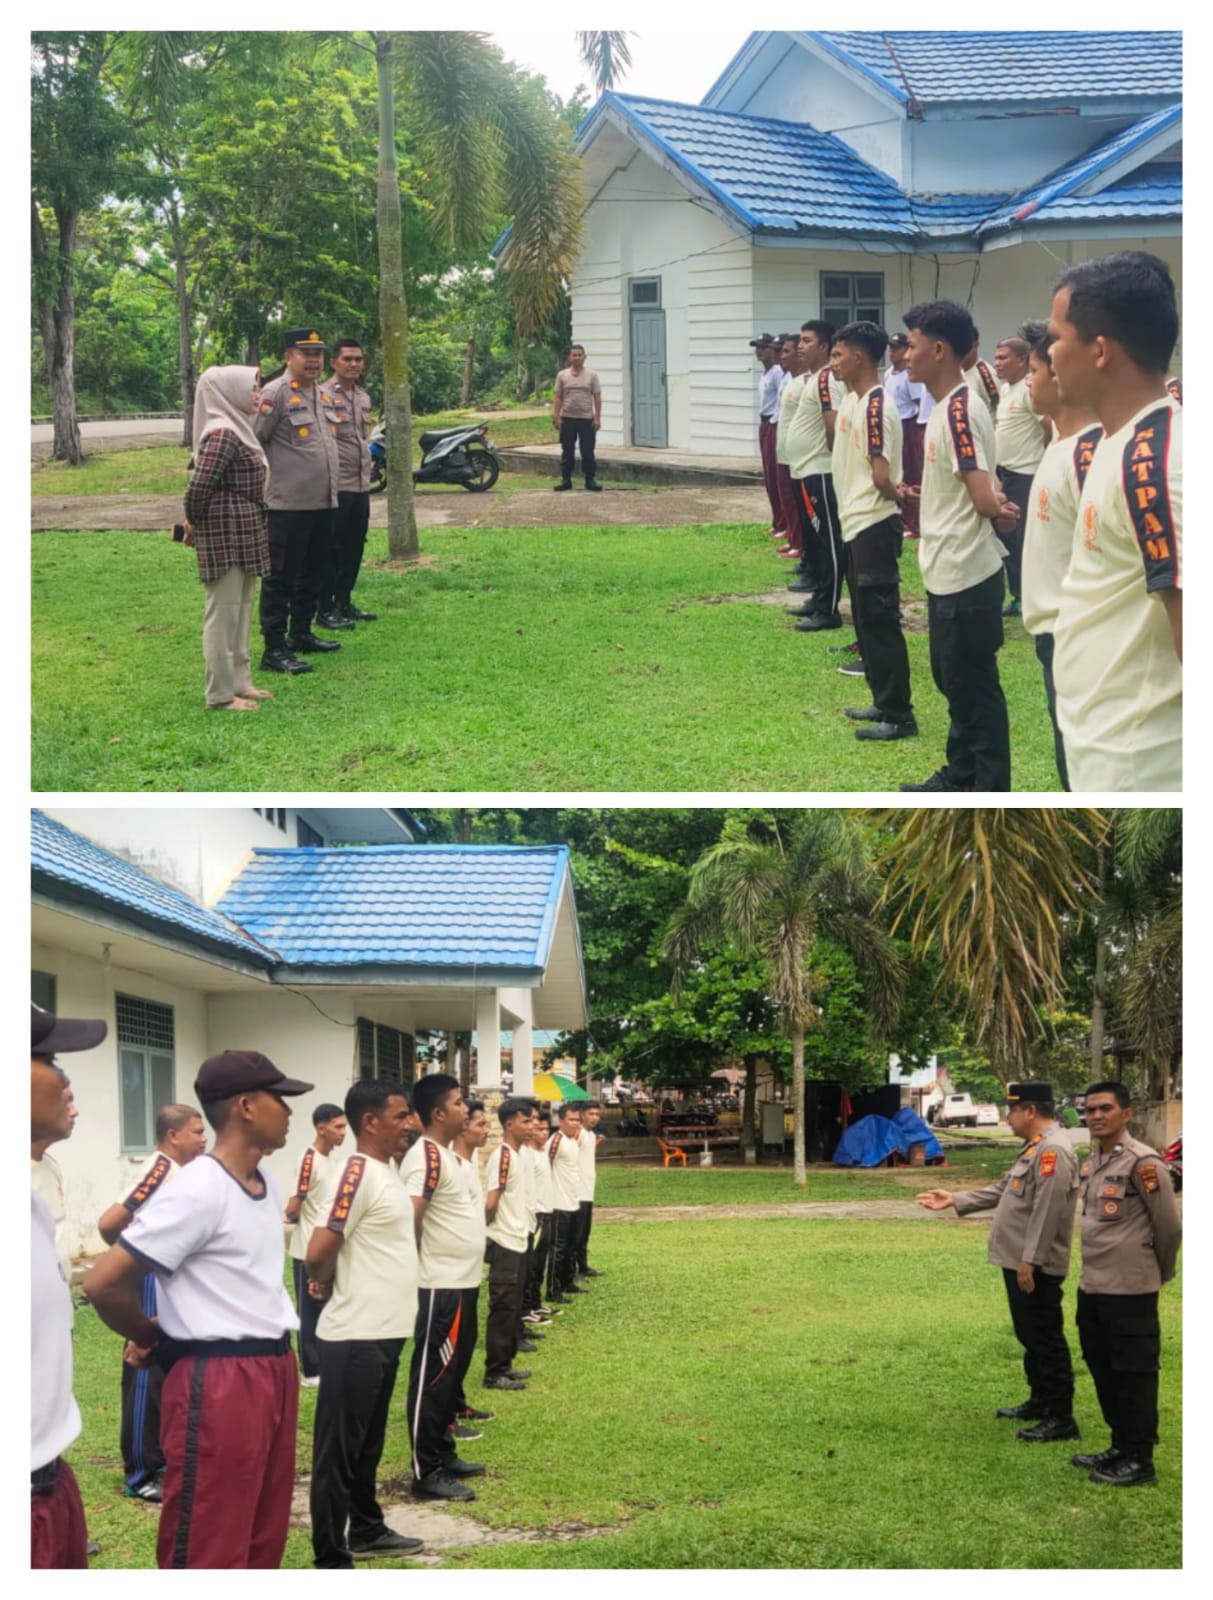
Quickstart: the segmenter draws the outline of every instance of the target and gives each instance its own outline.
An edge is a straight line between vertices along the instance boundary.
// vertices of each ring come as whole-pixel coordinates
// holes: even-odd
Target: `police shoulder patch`
[[[947,421],[957,466],[960,471],[976,470],[978,466],[976,450],[969,415],[969,391],[967,387],[956,391],[948,402]]]
[[[1041,1153],[1038,1165],[1038,1171],[1042,1177],[1048,1177],[1054,1174],[1057,1164],[1057,1150],[1047,1149]]]
[[[310,1189],[314,1170],[315,1152],[314,1148],[309,1148],[305,1153],[301,1163],[296,1193],[300,1199],[306,1196]]]
[[[425,1144],[425,1174],[423,1186],[423,1197],[428,1200],[436,1192],[441,1176],[441,1155],[438,1147],[432,1140],[427,1140]]]
[[[272,401],[263,401],[259,408],[260,414],[268,414],[274,411],[276,404]]]
[[[1156,1162],[1146,1162],[1139,1166],[1138,1173],[1143,1187],[1147,1193],[1157,1193],[1161,1185]]]
[[[173,1164],[169,1158],[161,1153],[140,1181],[126,1198],[124,1204],[132,1213],[137,1212],[163,1183],[170,1174]]]
[[[343,1233],[347,1224],[354,1198],[363,1179],[366,1166],[366,1158],[360,1154],[348,1158],[328,1219],[327,1226],[332,1232]]]
[[[1122,483],[1131,521],[1145,569],[1147,591],[1157,591],[1177,588],[1179,583],[1177,534],[1169,488],[1168,461],[1172,431],[1178,415],[1171,406],[1164,404],[1138,421],[1124,450],[1122,465]]]

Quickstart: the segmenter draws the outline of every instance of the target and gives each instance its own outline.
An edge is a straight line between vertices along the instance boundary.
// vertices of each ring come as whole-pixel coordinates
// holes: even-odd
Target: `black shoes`
[[[532,1372],[527,1369],[516,1369],[511,1367],[505,1375],[506,1378],[515,1382],[520,1382],[528,1379],[532,1376]]]
[[[864,708],[846,708],[844,714],[853,721],[866,722],[880,722],[884,715],[875,705]]]
[[[351,602],[343,604],[340,608],[340,614],[351,622],[366,622],[378,620],[378,614],[363,610],[359,608]]]
[[[812,632],[834,630],[842,627],[842,617],[836,613],[831,617],[825,616],[819,612],[810,615],[804,616],[795,624],[797,631]]]
[[[601,1271],[587,1266],[582,1271],[582,1276],[590,1278],[598,1278],[605,1274]]]
[[[335,608],[317,614],[316,620],[317,624],[328,629],[338,631],[352,631],[354,627],[354,621],[346,617],[344,612]]]
[[[468,1406],[461,1409],[458,1413],[459,1418],[466,1422],[479,1423],[493,1420],[496,1414],[491,1411],[483,1410]]]
[[[521,1353],[536,1353],[538,1350],[538,1345],[526,1339],[520,1339],[516,1350]]]
[[[1071,1456],[1071,1465],[1085,1470],[1098,1469],[1103,1469],[1122,1459],[1123,1453],[1119,1448],[1113,1446],[1106,1450],[1098,1453],[1079,1453]]]
[[[1029,1399],[1015,1406],[997,1408],[996,1417],[1017,1420],[1042,1420],[1046,1415],[1033,1400]]]
[[[866,670],[859,654],[849,655],[836,669],[840,675],[858,678],[866,678]]]
[[[1079,1438],[1081,1435],[1077,1424],[1073,1418],[1047,1417],[1039,1421],[1035,1426],[1017,1430],[1017,1437],[1026,1442],[1055,1442],[1063,1440]]]
[[[478,1430],[464,1423],[450,1424],[448,1430],[454,1439],[468,1441],[472,1441],[482,1438],[483,1434]]]
[[[305,634],[289,637],[287,641],[288,649],[298,654],[330,653],[340,650],[341,642],[322,639],[311,632]]]
[[[283,647],[267,648],[264,653],[260,665],[260,670],[296,675],[313,672],[314,668],[311,664],[298,659],[289,648]]]
[[[564,1291],[565,1295],[582,1294],[589,1291],[583,1286],[574,1282],[567,1285]]]
[[[476,1497],[473,1490],[457,1478],[440,1469],[435,1469],[420,1479],[414,1480],[412,1491],[415,1497],[421,1498],[460,1501],[474,1501]]]
[[[595,480],[587,478],[585,486],[588,491],[595,492],[602,492],[602,485]]]
[[[1125,1456],[1103,1468],[1092,1469],[1088,1481],[1109,1486],[1127,1487],[1154,1485],[1157,1479],[1152,1461],[1140,1461]]]
[[[563,1293],[556,1293],[548,1296],[549,1300],[553,1306],[562,1306],[569,1303],[567,1295]]]
[[[485,1377],[483,1385],[486,1389],[514,1391],[525,1390],[527,1384],[518,1377],[507,1376]]]
[[[789,591],[795,593],[811,593],[815,585],[798,578],[791,582],[786,586]]]
[[[447,1458],[441,1470],[445,1475],[460,1479],[485,1475],[486,1471],[485,1465],[481,1463],[472,1463],[464,1461],[456,1454]]]
[[[568,491],[572,489],[571,481],[563,481],[554,486],[554,492]]]
[[[369,1543],[358,1545],[350,1544],[350,1553],[355,1559],[386,1555],[391,1556],[408,1554],[424,1548],[424,1541],[419,1538],[403,1535],[386,1528],[383,1532]]]
[[[922,784],[904,783],[899,786],[899,792],[966,792],[961,786],[954,785],[947,777],[943,769],[940,769]],[[1001,1415],[1014,1415],[1015,1413],[1000,1412]]]
[[[917,736],[919,731],[913,718],[905,721],[894,721],[882,719],[855,730],[856,739],[874,741],[892,741]]]
[[[1012,597],[1002,610],[1002,616],[1005,618],[1012,618],[1021,616],[1022,612],[1021,601]]]

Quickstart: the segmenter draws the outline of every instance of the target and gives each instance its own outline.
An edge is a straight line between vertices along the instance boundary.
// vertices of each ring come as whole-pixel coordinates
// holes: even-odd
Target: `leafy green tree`
[[[77,465],[83,460],[77,413],[74,360],[76,251],[81,217],[116,188],[118,156],[129,140],[129,130],[103,89],[102,77],[110,37],[103,33],[33,33],[31,41],[31,244],[34,298],[54,418],[53,458]]]
[[[687,899],[672,920],[662,946],[675,974],[675,989],[708,947],[725,939],[763,963],[766,987],[791,1042],[794,1110],[794,1169],[797,1185],[805,1184],[805,1037],[821,1017],[819,997],[829,975],[811,963],[818,938],[830,937],[855,958],[864,977],[866,1013],[875,1045],[896,1023],[903,979],[902,964],[890,936],[874,914],[880,886],[868,854],[868,840],[853,818],[841,811],[814,810],[794,813],[790,823],[767,828],[734,822],[720,843],[705,852],[692,870]]]

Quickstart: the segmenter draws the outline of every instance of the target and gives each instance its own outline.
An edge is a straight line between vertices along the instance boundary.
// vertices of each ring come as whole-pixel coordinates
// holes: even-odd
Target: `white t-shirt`
[[[578,1152],[578,1142],[557,1129],[548,1141],[547,1152],[552,1179],[554,1209],[562,1211],[577,1211],[579,1207],[580,1160]]]
[[[492,1221],[487,1225],[487,1236],[503,1248],[515,1252],[525,1252],[530,1227],[527,1189],[526,1148],[514,1153],[504,1141],[489,1157],[486,1174],[486,1189],[489,1194],[495,1189],[502,1189]]]
[[[410,1198],[427,1197],[422,1226],[418,1286],[431,1289],[459,1289],[476,1287],[480,1282],[486,1235],[483,1205],[475,1203],[457,1155],[424,1135],[417,1139],[407,1154],[401,1168],[401,1179]]]
[[[40,1161],[31,1160],[31,1187],[45,1202],[53,1221],[55,1250],[65,1282],[70,1286],[71,1278],[71,1255],[67,1240],[67,1229],[64,1182],[62,1172],[56,1160],[47,1152]]]
[[[61,1455],[82,1431],[81,1415],[72,1391],[73,1367],[72,1340],[73,1315],[70,1291],[56,1254],[54,1220],[42,1196],[31,1191],[31,1471],[44,1467]]]
[[[328,1204],[327,1187],[344,1165],[338,1151],[326,1156],[313,1146],[309,1146],[301,1160],[294,1193],[301,1198],[299,1215],[290,1236],[289,1251],[292,1258],[304,1261],[312,1232],[319,1222]]]
[[[781,366],[776,362],[763,372],[759,382],[759,394],[760,414],[763,419],[772,421],[777,417],[781,386],[786,376]]]
[[[853,540],[858,534],[898,513],[897,502],[879,494],[873,481],[871,460],[879,456],[888,462],[891,483],[900,482],[902,470],[902,424],[895,405],[882,385],[876,384],[862,396],[848,391],[839,412],[832,455],[834,485],[844,543]]]
[[[534,1195],[537,1215],[550,1215],[555,1208],[555,1197],[550,1162],[547,1152],[547,1145],[550,1141],[550,1136],[543,1149],[533,1149]]]
[[[992,421],[996,421],[999,413],[1001,395],[997,378],[990,366],[979,358],[975,365],[964,372],[965,383],[985,402]]]
[[[846,395],[846,387],[836,380],[827,365],[815,373],[806,374],[795,380],[803,389],[796,411],[790,422],[787,445],[789,470],[792,477],[798,479],[827,474],[832,471],[831,450],[827,435],[825,418],[831,412],[837,413]]]
[[[998,410],[996,426],[996,461],[998,466],[1026,475],[1033,472],[1043,457],[1045,446],[1041,417],[1032,409],[1026,377],[1003,388]]]
[[[1054,630],[1058,721],[1063,733],[1072,789],[1076,792],[1180,790],[1182,773],[1182,674],[1161,594],[1182,590],[1182,409],[1170,397],[1149,402],[1129,423],[1097,445],[1079,505],[1078,529]]]
[[[577,1144],[580,1168],[579,1200],[593,1202],[596,1188],[596,1151],[599,1140],[596,1131],[583,1129]]]
[[[413,1204],[393,1164],[358,1153],[342,1162],[329,1158],[333,1171],[328,1209],[317,1225],[344,1236],[337,1258],[333,1290],[318,1319],[317,1337],[330,1341],[404,1339],[413,1335],[418,1305],[418,1269]]]
[[[776,450],[776,461],[788,465],[788,438],[790,426],[798,408],[804,388],[801,376],[789,376],[784,384],[780,395],[777,419]]]
[[[907,422],[917,420],[918,406],[915,390],[920,389],[922,385],[912,385],[905,369],[898,371],[890,367],[884,376],[883,385],[901,420]]]
[[[139,1211],[121,1237],[120,1243],[150,1267],[156,1276],[158,1318],[165,1333],[176,1340],[223,1340],[276,1338],[300,1325],[283,1283],[284,1253],[281,1226],[282,1201],[271,1179],[259,1168],[264,1193],[254,1196],[209,1152],[188,1163],[159,1194],[155,1203]]]
[[[1082,488],[1102,431],[1098,425],[1054,441],[1045,452],[1034,476],[1025,520],[1022,565],[1022,603],[1024,628],[1033,635],[1052,633],[1060,604],[1062,582],[1069,568]]]
[[[476,1155],[467,1158],[452,1150],[455,1156],[472,1200],[483,1208],[485,1193],[481,1178],[479,1162]]]
[[[960,383],[935,407],[924,436],[924,459],[919,518],[919,561],[926,589],[934,595],[948,595],[967,590],[986,580],[1001,569],[1005,553],[990,521],[978,514],[966,487],[965,474],[972,470],[993,471],[995,446],[994,425],[985,406],[974,401],[970,385]]]

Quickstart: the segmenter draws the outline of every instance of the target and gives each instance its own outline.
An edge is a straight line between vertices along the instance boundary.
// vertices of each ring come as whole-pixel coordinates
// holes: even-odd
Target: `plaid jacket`
[[[185,497],[185,516],[194,529],[201,582],[215,582],[234,566],[251,575],[267,575],[270,571],[265,494],[266,468],[262,461],[230,430],[220,428],[206,435],[194,459],[193,469]]]

